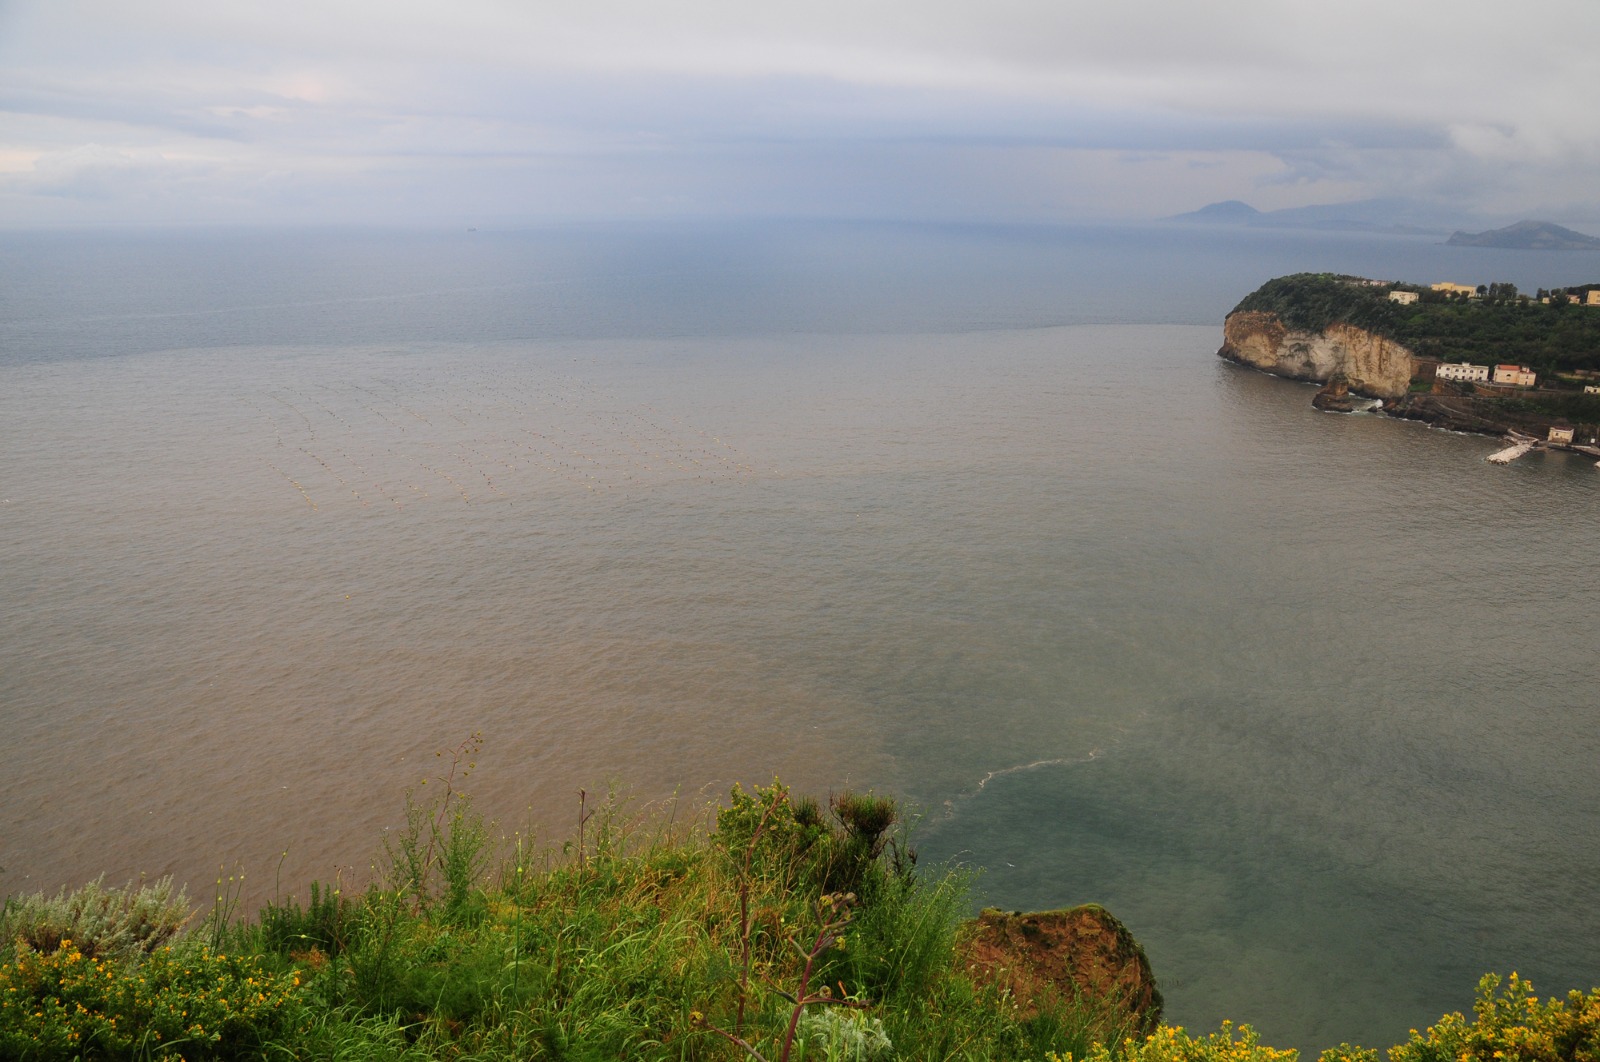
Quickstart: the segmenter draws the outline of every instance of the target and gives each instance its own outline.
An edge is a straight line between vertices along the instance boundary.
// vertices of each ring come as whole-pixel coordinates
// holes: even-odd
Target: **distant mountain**
[[[1222,224],[1280,228],[1303,228],[1330,231],[1350,231],[1424,235],[1443,235],[1451,231],[1452,222],[1459,223],[1459,215],[1446,216],[1445,212],[1429,205],[1403,199],[1371,199],[1341,204],[1319,205],[1262,212],[1242,202],[1233,200],[1211,204],[1196,211],[1171,217],[1167,221],[1189,224]]]
[[[1263,216],[1260,211],[1241,201],[1230,200],[1210,204],[1198,210],[1174,216],[1164,220],[1189,223],[1251,224]]]
[[[1503,228],[1472,234],[1457,230],[1447,241],[1448,245],[1535,250],[1600,249],[1600,238],[1593,237],[1547,222],[1524,220]]]

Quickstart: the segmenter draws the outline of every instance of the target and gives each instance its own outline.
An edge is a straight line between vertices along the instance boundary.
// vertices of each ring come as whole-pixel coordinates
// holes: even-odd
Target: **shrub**
[[[128,1059],[180,1053],[186,1059],[225,1059],[247,1057],[284,1028],[301,982],[298,974],[271,976],[252,958],[216,954],[204,947],[162,947],[139,961],[95,958],[68,940],[49,953],[20,948],[13,963],[0,967],[0,1056],[25,1062],[89,1058]]]
[[[834,815],[841,823],[850,839],[858,843],[874,858],[881,854],[886,840],[885,833],[900,820],[896,802],[891,798],[882,798],[869,794],[858,794],[846,790],[830,800]]]
[[[1470,1022],[1459,1013],[1447,1014],[1424,1033],[1412,1032],[1408,1042],[1389,1051],[1390,1062],[1600,1062],[1600,988],[1586,994],[1573,990],[1565,1000],[1551,999],[1541,1004],[1530,983],[1512,972],[1503,991],[1496,994],[1502,979],[1491,973],[1480,979],[1474,1010],[1476,1019]]]
[[[64,889],[51,898],[42,893],[8,900],[0,911],[0,958],[11,958],[20,946],[35,952],[53,953],[68,939],[86,956],[125,959],[149,953],[175,939],[191,916],[188,900],[183,890],[174,891],[170,876],[146,885],[106,888],[103,876],[78,889]]]
[[[1110,1062],[1115,1057],[1120,1057],[1121,1062],[1295,1062],[1298,1052],[1292,1049],[1277,1049],[1261,1044],[1257,1033],[1248,1025],[1236,1026],[1225,1020],[1219,1032],[1203,1037],[1191,1037],[1182,1027],[1163,1025],[1143,1040],[1131,1039],[1123,1042],[1118,1053],[1098,1042],[1086,1055],[1084,1062]],[[1051,1055],[1052,1062],[1059,1062],[1057,1056]]]
[[[260,913],[257,930],[261,945],[265,950],[284,955],[308,954],[314,951],[335,957],[344,950],[357,926],[358,911],[338,887],[312,882],[309,888],[309,902],[303,909],[296,897],[267,903]]]
[[[731,791],[728,805],[717,812],[713,842],[746,872],[762,878],[775,877],[787,884],[799,884],[802,879],[816,877],[805,872],[817,856],[823,856],[831,834],[814,799],[806,798],[796,801],[791,798],[787,787],[776,781],[770,786],[755,786],[753,792],[747,793],[737,783]],[[820,892],[820,882],[807,882]]]

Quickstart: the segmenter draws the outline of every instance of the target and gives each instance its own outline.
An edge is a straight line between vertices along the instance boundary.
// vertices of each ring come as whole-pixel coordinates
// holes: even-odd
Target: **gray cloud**
[[[102,214],[154,215],[225,221],[243,208],[261,220],[456,216],[468,194],[474,211],[510,218],[621,211],[874,212],[960,217],[1152,216],[1189,209],[1213,198],[1246,198],[1265,208],[1383,195],[1433,197],[1460,208],[1513,213],[1552,203],[1576,215],[1599,213],[1589,179],[1600,160],[1600,111],[1589,106],[1594,66],[1580,26],[1589,0],[1537,0],[1511,15],[1481,0],[1450,4],[1241,0],[1224,6],[1149,0],[1110,5],[1036,0],[735,4],[714,0],[591,0],[584,4],[343,0],[211,3],[194,0],[15,0],[0,10],[0,224],[39,218],[39,196],[95,202]]]

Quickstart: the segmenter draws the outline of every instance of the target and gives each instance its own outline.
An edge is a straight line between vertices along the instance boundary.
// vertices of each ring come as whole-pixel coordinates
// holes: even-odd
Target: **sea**
[[[573,225],[501,230],[85,230],[0,233],[0,893],[175,875],[197,907],[256,905],[319,880],[357,887],[382,872],[383,839],[403,824],[406,792],[466,791],[503,835],[560,850],[584,811],[614,798],[621,822],[691,821],[735,784],[781,782],[815,795],[870,789],[902,800],[924,873],[951,863],[975,874],[975,902],[1017,911],[1103,903],[1144,943],[1173,1021],[1204,1033],[1229,1018],[1303,1054],[1346,1041],[1382,1049],[1471,1000],[1481,974],[1521,972],[1546,996],[1600,984],[1600,468],[1576,454],[1534,454],[1503,468],[1483,460],[1501,444],[1382,417],[1317,413],[1310,388],[1218,360],[1224,314],[1268,277],[1303,271],[1533,288],[1600,281],[1600,254],[1444,247],[1437,237],[1160,226],[1011,226],[784,220]]]

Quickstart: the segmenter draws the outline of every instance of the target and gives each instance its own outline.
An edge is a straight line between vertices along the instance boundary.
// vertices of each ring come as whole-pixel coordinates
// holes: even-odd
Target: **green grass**
[[[1266,1048],[1245,1026],[1198,1038],[1164,1025],[1150,1038],[1134,1038],[1128,1021],[1094,999],[1049,998],[1031,1007],[971,978],[957,932],[973,906],[964,874],[916,867],[890,800],[845,793],[828,811],[777,786],[734,792],[725,808],[684,829],[665,817],[626,824],[615,800],[583,808],[581,834],[559,850],[534,851],[522,840],[496,844],[451,775],[430,802],[408,801],[408,830],[388,847],[387,873],[356,894],[316,882],[300,897],[276,900],[247,920],[231,919],[226,883],[207,918],[181,935],[187,912],[167,883],[116,891],[98,882],[75,892],[7,900],[0,949],[0,1058],[22,1062],[171,1059],[362,1060],[733,1060],[864,1062],[875,1060],[1077,1059],[1092,1062],[1292,1062],[1293,1053]],[[1535,1062],[1600,1062],[1600,992],[1542,1004],[1514,977],[1503,995],[1486,979],[1476,1023],[1454,1015],[1390,1053],[1392,1062],[1514,1058]],[[1376,1062],[1376,1053],[1342,1045],[1326,1062]]]
[[[8,934],[0,952],[0,1057],[19,1059],[668,1059],[805,1058],[1030,1059],[1122,1036],[1119,1021],[1092,1001],[1051,1001],[1036,1018],[1022,1018],[1012,1000],[973,983],[959,958],[956,929],[972,907],[966,877],[951,870],[918,871],[899,834],[894,803],[852,794],[830,814],[777,786],[735,793],[719,816],[682,829],[652,819],[626,827],[615,800],[585,808],[582,836],[558,850],[532,851],[522,841],[498,845],[467,799],[448,783],[428,802],[408,798],[408,828],[389,844],[382,879],[356,894],[319,882],[242,920],[229,918],[226,882],[207,916],[186,937],[146,935],[151,947],[127,947],[126,918],[69,918],[75,908],[142,912],[136,923],[172,924],[168,888],[125,895],[100,885],[52,898],[23,898],[7,905],[8,927],[55,925],[42,934]]]

